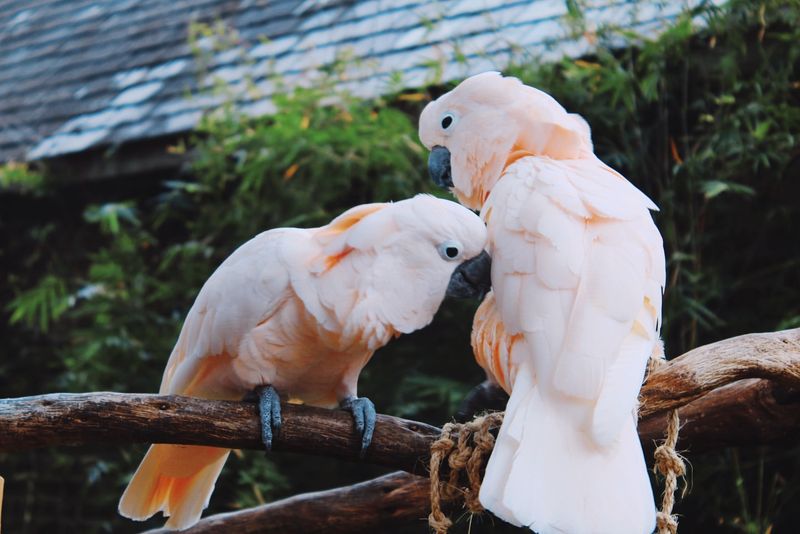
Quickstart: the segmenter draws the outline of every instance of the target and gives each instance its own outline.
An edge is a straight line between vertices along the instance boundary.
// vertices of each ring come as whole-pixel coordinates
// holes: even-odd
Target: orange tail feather
[[[188,528],[198,521],[203,510],[207,505],[217,479],[230,451],[226,449],[196,446],[170,445],[152,445],[148,451],[125,491],[119,503],[119,514],[135,520],[145,520],[159,511],[170,518],[165,525],[169,528],[178,529]]]

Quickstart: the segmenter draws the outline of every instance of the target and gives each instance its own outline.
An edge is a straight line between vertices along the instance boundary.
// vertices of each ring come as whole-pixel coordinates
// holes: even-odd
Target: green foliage
[[[9,190],[14,190],[25,193],[38,191],[44,185],[44,175],[40,172],[31,169],[27,164],[12,162],[0,165],[0,192],[4,189]]]
[[[428,189],[424,151],[416,140],[416,118],[428,95],[418,92],[389,99],[359,100],[334,88],[349,60],[344,55],[315,86],[288,91],[276,78],[275,113],[258,118],[243,114],[233,103],[254,90],[246,81],[233,88],[203,75],[209,91],[225,101],[205,117],[191,138],[171,149],[190,156],[190,173],[103,192],[44,184],[44,175],[19,165],[0,167],[0,259],[5,320],[0,328],[5,354],[0,357],[2,395],[17,396],[54,391],[154,391],[185,314],[205,279],[240,243],[268,227],[320,225],[353,204],[404,198]],[[583,114],[592,126],[596,152],[654,199],[662,209],[655,217],[665,239],[669,262],[664,329],[669,354],[678,354],[697,344],[750,331],[799,326],[800,243],[793,234],[800,220],[798,173],[800,9],[796,2],[738,1],[723,9],[707,5],[681,18],[657,39],[607,27],[597,34],[601,44],[594,56],[545,64],[528,59],[511,70],[526,81],[550,92],[570,110]],[[116,500],[144,451],[140,446],[107,450],[41,451],[24,455],[0,455],[0,469],[7,480],[4,518],[10,531],[127,532],[141,527],[115,517]],[[469,360],[469,332],[474,303],[447,303],[429,329],[399,338],[378,353],[362,375],[359,392],[373,398],[379,410],[441,424],[482,373]],[[694,458],[694,490],[683,504],[682,532],[776,532],[797,529],[786,511],[797,505],[797,450],[765,449]],[[294,493],[354,482],[381,471],[367,466],[315,459],[234,453],[217,486],[210,512],[241,508]],[[237,45],[239,36],[222,26],[192,25],[191,42],[201,68],[211,63],[202,55]],[[590,15],[581,1],[569,2],[569,26],[577,33]]]
[[[37,326],[42,332],[47,332],[50,323],[62,315],[69,308],[69,301],[66,291],[64,281],[52,275],[46,275],[35,287],[23,292],[8,304],[6,309],[12,313],[8,321],[12,324],[22,322],[31,327]]]
[[[272,498],[276,491],[286,491],[290,485],[285,476],[281,474],[276,463],[265,457],[265,455],[250,451],[246,454],[240,451],[235,451],[235,460],[246,460],[246,464],[239,466],[237,484],[243,490],[238,493],[234,508],[247,508],[264,504]],[[250,491],[244,491],[246,487]]]
[[[193,143],[197,152],[193,167],[200,183],[194,194],[196,200],[210,206],[206,217],[197,218],[192,231],[205,235],[247,238],[263,228],[291,225],[319,225],[329,220],[349,204],[404,198],[424,189],[427,180],[421,170],[425,155],[416,138],[416,131],[408,116],[380,101],[363,101],[335,91],[332,78],[314,87],[276,95],[274,102],[278,110],[273,117],[248,118],[228,105],[202,119]],[[225,197],[231,204],[219,202]]]
[[[423,413],[432,406],[444,408],[447,413],[455,413],[461,401],[469,391],[470,386],[462,381],[445,377],[414,373],[404,377],[401,381],[399,390],[403,396],[403,401],[395,405],[394,413],[398,416],[413,419],[419,419]]]

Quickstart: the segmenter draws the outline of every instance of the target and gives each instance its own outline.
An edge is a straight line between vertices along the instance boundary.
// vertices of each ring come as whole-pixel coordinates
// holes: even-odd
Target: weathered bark
[[[672,360],[654,372],[648,379],[641,391],[642,406],[639,416],[644,417],[685,405],[716,388],[744,379],[761,378],[792,388],[800,387],[800,328],[784,331],[743,335],[696,348]]]
[[[771,443],[800,437],[800,328],[781,332],[741,336],[698,348],[665,364],[651,375],[641,392],[640,435],[646,450],[662,437],[666,416],[671,409],[680,408],[682,426],[679,448],[696,452],[731,445]],[[0,452],[55,445],[148,442],[212,445],[233,448],[260,448],[258,415],[253,404],[167,396],[102,393],[77,395],[60,394],[0,400]],[[396,474],[355,486],[300,496],[252,510],[205,519],[203,524],[218,531],[266,532],[265,524],[282,524],[281,532],[310,532],[303,522],[310,514],[330,518],[329,532],[350,531],[367,519],[369,530],[386,523],[381,520],[382,511],[393,510],[402,517],[424,517],[428,514],[427,482],[411,475]],[[283,426],[274,443],[275,450],[302,452],[356,460],[360,441],[354,431],[349,413],[283,404]],[[420,423],[379,415],[373,442],[365,461],[425,475],[430,445],[440,429]],[[379,508],[389,494],[407,502],[409,507]],[[345,501],[360,506],[345,514],[340,512]],[[294,505],[306,508],[291,510],[292,524],[280,523]],[[362,518],[368,508],[380,509],[381,513]],[[396,521],[389,513],[385,521]]]
[[[800,403],[800,329],[781,332],[741,336],[698,348],[665,364],[650,376],[641,393],[640,434],[645,445],[661,437],[667,412],[683,404],[681,445],[690,443],[695,451],[731,444],[765,443],[797,435]],[[214,401],[184,397],[111,393],[55,394],[0,401],[0,453],[44,446],[144,442],[210,445],[231,448],[260,449],[259,422],[255,405],[247,402]],[[274,450],[316,454],[354,460],[358,458],[360,439],[354,431],[351,416],[343,411],[283,404],[283,425],[274,445]],[[440,432],[434,426],[379,414],[372,446],[364,461],[425,475],[430,444]],[[759,376],[770,380],[745,380]]]
[[[54,394],[14,399],[0,399],[0,453],[57,445],[152,443],[198,444],[241,449],[264,449],[260,439],[260,422],[255,405],[247,402],[215,401],[177,396],[110,393],[91,393],[87,394]],[[315,454],[357,460],[362,441],[353,428],[352,416],[346,412],[283,403],[282,408],[282,426],[273,446],[273,450]],[[430,425],[385,415],[378,415],[373,441],[364,461],[411,472],[424,471],[424,466],[419,462],[440,430]]]
[[[331,490],[304,494],[246,510],[216,515],[203,519],[190,529],[180,532],[188,534],[265,533],[296,534],[381,532],[388,526],[410,521],[417,520],[423,525],[430,508],[429,483],[427,479],[401,472],[396,472],[355,485]],[[169,530],[159,529],[146,532],[148,534],[166,534]]]
[[[0,453],[57,445],[152,443],[204,444],[229,448],[261,449],[258,417],[254,406],[246,403],[216,401],[170,396],[98,393],[94,394],[57,394],[17,399],[0,400]],[[800,390],[767,380],[749,379],[721,387],[680,409],[682,425],[680,447],[700,451],[731,445],[764,444],[800,435]],[[352,419],[348,413],[287,404],[283,406],[283,423],[280,434],[275,441],[274,450],[297,452],[357,460],[360,442],[352,427]],[[385,415],[379,415],[373,442],[365,458],[367,462],[425,475],[430,445],[440,432],[436,427]],[[646,396],[639,427],[640,436],[646,449],[651,449],[654,441],[662,438],[668,410],[648,411]]]
[[[227,532],[301,534],[307,532],[379,532],[404,520],[426,518],[430,511],[429,482],[421,477],[398,472],[356,485],[297,496],[251,509],[207,517],[186,532],[193,534],[210,534]],[[766,380],[747,379],[720,388],[679,409],[682,424],[678,449],[696,453],[732,445],[752,445],[797,440],[800,436],[800,389],[786,388]],[[666,411],[640,419],[639,433],[648,458],[652,456],[656,442],[662,440],[666,421]],[[162,534],[168,531],[156,530],[147,534]],[[319,524],[312,517],[318,517],[323,523]]]
[[[746,379],[719,388],[679,409],[681,424],[678,449],[696,453],[732,446],[744,446],[796,441],[800,434],[800,388],[787,386],[763,379]],[[666,423],[666,411],[660,411],[641,418],[638,427],[640,437],[648,457],[654,448],[656,440],[662,439]]]

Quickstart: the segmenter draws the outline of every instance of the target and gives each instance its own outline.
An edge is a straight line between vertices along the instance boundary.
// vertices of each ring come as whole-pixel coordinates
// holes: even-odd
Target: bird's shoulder
[[[539,156],[528,156],[519,159],[509,166],[491,192],[484,206],[484,212],[492,213],[500,206],[508,219],[514,219],[520,211],[530,211],[545,201],[558,207],[573,217],[587,219],[634,220],[658,208],[650,199],[622,175],[594,156],[580,159],[560,160]]]

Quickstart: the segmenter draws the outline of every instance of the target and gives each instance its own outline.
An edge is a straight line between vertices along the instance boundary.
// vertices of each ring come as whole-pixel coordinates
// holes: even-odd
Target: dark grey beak
[[[446,297],[465,298],[475,298],[482,299],[491,288],[491,258],[487,252],[483,251],[480,255],[464,262],[458,266],[452,275],[446,291]]]
[[[450,159],[451,155],[447,148],[440,146],[434,146],[428,158],[428,168],[431,179],[440,187],[449,189],[453,187]]]

